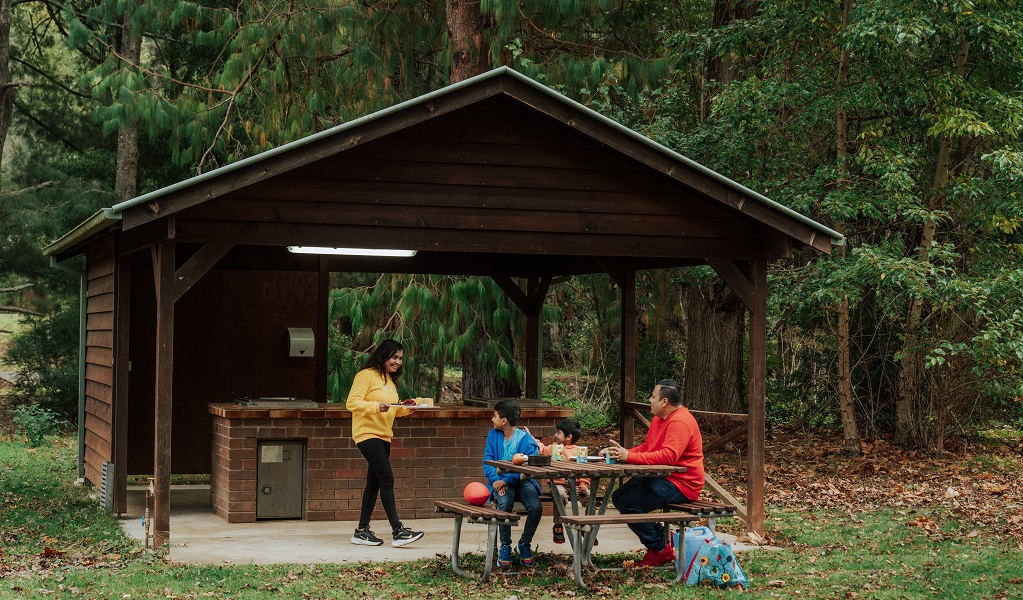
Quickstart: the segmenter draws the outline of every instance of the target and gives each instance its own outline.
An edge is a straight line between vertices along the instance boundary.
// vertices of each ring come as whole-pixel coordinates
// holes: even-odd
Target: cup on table
[[[554,444],[552,451],[552,460],[565,460],[564,451],[564,444]]]
[[[577,453],[576,460],[580,463],[584,463],[588,462],[588,446],[577,446]]]
[[[608,452],[604,454],[606,464],[617,464],[617,459],[614,457]]]

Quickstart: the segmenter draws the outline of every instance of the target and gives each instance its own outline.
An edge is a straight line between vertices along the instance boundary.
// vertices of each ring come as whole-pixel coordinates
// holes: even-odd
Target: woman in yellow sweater
[[[356,374],[346,405],[352,416],[353,439],[368,463],[367,481],[363,496],[359,524],[351,540],[353,544],[378,546],[383,542],[369,529],[370,520],[379,495],[392,529],[394,547],[400,547],[420,539],[424,534],[405,527],[398,518],[394,494],[394,479],[389,459],[393,434],[392,427],[395,417],[409,415],[412,411],[408,408],[393,406],[399,403],[397,380],[400,375],[403,357],[403,347],[396,341],[389,339],[380,343],[369,359],[366,366]]]

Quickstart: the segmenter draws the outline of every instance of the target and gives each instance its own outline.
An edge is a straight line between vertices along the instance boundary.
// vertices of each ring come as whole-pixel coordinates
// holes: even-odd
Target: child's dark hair
[[[403,345],[392,339],[386,339],[379,344],[368,359],[364,368],[372,368],[386,378],[387,373],[386,362],[394,356],[399,351],[403,351]],[[401,373],[402,368],[400,366],[396,372],[390,374],[392,381],[396,383]]]
[[[570,437],[572,444],[577,444],[581,438],[583,434],[580,423],[576,419],[566,418],[559,422],[556,427],[560,431],[567,437]]]
[[[506,399],[498,402],[494,407],[494,411],[497,412],[500,417],[507,419],[508,423],[513,426],[517,424],[521,414],[521,410],[520,407],[516,401],[510,399]]]

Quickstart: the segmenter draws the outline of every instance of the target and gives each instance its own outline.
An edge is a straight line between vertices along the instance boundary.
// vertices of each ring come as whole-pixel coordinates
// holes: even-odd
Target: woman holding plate
[[[398,404],[397,380],[400,376],[404,352],[401,344],[390,338],[380,343],[370,357],[365,367],[356,374],[345,406],[352,414],[352,438],[368,463],[367,480],[363,495],[360,520],[351,540],[353,544],[378,546],[384,542],[370,530],[370,520],[379,495],[392,530],[392,546],[400,547],[422,538],[424,534],[405,527],[398,518],[394,494],[394,478],[389,460],[394,418],[411,414],[413,407],[391,406]]]

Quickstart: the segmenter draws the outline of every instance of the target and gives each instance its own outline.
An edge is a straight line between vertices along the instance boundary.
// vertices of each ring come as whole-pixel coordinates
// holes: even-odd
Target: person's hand
[[[493,488],[496,493],[501,496],[505,495],[507,484],[504,480],[498,480],[493,484]]]
[[[628,458],[629,450],[620,445],[619,443],[612,439],[609,439],[612,446],[604,450],[605,455],[609,455],[614,458],[619,462],[626,463]]]
[[[390,406],[388,403],[382,402],[380,403],[379,404],[379,408],[380,412],[386,412],[389,410]]]
[[[532,435],[528,427],[523,426],[519,427],[519,428],[532,437]]]

